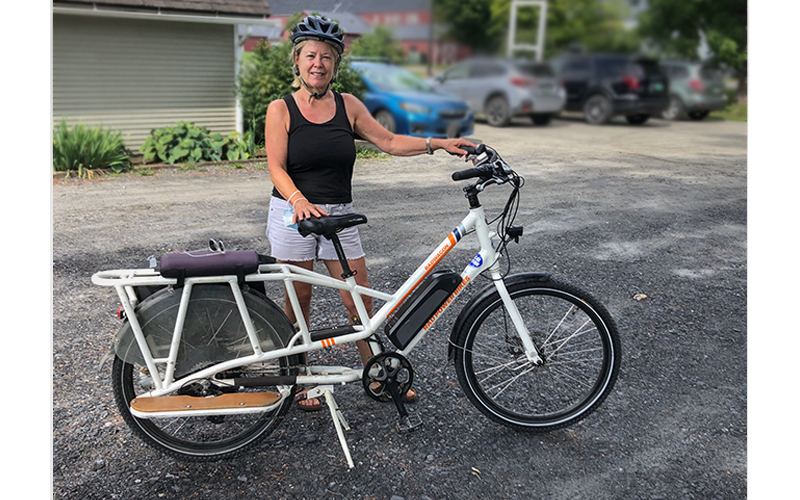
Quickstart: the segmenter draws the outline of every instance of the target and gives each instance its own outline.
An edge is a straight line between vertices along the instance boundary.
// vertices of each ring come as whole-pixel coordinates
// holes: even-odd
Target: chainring
[[[414,375],[413,369],[410,362],[403,356],[394,352],[384,352],[370,359],[363,369],[362,384],[367,395],[374,400],[381,402],[387,402],[392,400],[388,384],[397,384],[397,394],[406,394],[412,386]]]

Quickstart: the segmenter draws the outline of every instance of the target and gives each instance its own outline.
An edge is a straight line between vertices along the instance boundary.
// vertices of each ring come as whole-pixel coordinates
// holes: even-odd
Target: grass
[[[730,104],[722,110],[712,112],[709,116],[711,118],[724,119],[722,120],[730,121],[747,122],[747,104],[737,104]]]
[[[379,150],[373,146],[356,143],[356,159],[378,159],[385,158],[389,157],[389,155]]]

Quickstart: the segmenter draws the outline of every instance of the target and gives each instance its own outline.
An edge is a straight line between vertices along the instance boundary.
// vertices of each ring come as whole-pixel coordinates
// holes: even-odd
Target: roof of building
[[[220,14],[242,16],[252,16],[263,17],[273,15],[268,0],[54,0],[54,6],[96,6],[102,8],[116,8],[133,9],[145,11],[179,12],[197,14]]]
[[[400,12],[430,10],[430,0],[404,0],[400,2],[388,2],[384,0],[270,0],[269,3],[274,16],[288,16],[300,11],[337,13],[346,12],[359,14],[373,12]]]

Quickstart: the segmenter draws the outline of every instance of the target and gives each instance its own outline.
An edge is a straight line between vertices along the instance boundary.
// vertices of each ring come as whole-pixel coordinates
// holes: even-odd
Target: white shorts
[[[321,236],[312,234],[304,237],[294,228],[289,227],[285,224],[283,215],[285,209],[293,207],[285,201],[271,196],[266,234],[271,246],[271,255],[280,261],[292,261],[299,262],[315,260],[339,260],[331,241]],[[365,256],[361,243],[357,227],[349,227],[336,234],[340,241],[345,255],[348,260],[360,258]],[[318,204],[328,215],[342,215],[353,213],[352,203],[344,204]]]

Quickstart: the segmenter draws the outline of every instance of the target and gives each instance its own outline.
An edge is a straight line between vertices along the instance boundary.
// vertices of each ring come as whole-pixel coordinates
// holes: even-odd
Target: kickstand
[[[349,426],[338,406],[333,396],[333,386],[316,386],[307,393],[307,397],[311,398],[323,395],[330,410],[332,420],[347,461],[349,468],[354,468],[354,464],[344,434],[343,430],[350,430]]]

